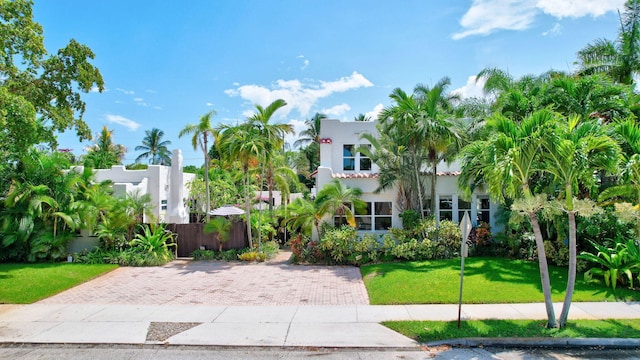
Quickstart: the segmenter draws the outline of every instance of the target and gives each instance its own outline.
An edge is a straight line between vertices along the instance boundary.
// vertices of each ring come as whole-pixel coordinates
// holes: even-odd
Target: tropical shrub
[[[624,284],[627,280],[630,288],[633,286],[633,271],[638,271],[640,264],[635,256],[639,253],[637,244],[632,239],[625,241],[620,239],[616,239],[613,246],[608,246],[590,242],[597,252],[595,254],[584,251],[578,257],[598,265],[588,270],[584,275],[587,281],[591,280],[594,276],[603,277],[605,284],[615,290],[618,283]]]
[[[217,253],[211,250],[197,249],[191,253],[191,258],[192,256],[194,260],[214,260],[219,258]]]
[[[167,263],[174,259],[174,254],[169,247],[176,247],[175,234],[165,229],[164,225],[152,225],[141,225],[142,233],[138,233],[133,240],[129,243],[130,247],[125,253],[129,253],[131,257],[133,266],[153,266],[162,265]]]

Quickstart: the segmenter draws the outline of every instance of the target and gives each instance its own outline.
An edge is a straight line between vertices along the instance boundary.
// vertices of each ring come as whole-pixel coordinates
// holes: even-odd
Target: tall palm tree
[[[459,99],[459,96],[445,93],[450,81],[449,77],[444,77],[431,88],[424,85],[417,85],[413,93],[416,93],[421,104],[421,111],[418,124],[418,134],[424,139],[422,144],[425,148],[427,153],[427,158],[431,167],[431,213],[435,215],[436,204],[437,166],[440,161],[450,162],[457,154],[461,146],[461,128],[452,121],[453,115],[453,108],[452,101]]]
[[[206,204],[206,221],[210,221],[210,201],[209,178],[209,165],[210,161],[209,156],[209,141],[214,142],[217,135],[216,130],[212,127],[211,118],[217,114],[216,110],[212,110],[199,118],[201,119],[198,124],[188,124],[178,133],[180,138],[186,135],[191,135],[192,145],[195,151],[199,145],[205,157],[204,165],[205,169],[205,190],[207,195]]]
[[[265,108],[256,104],[257,113],[249,118],[249,126],[253,126],[263,138],[265,150],[262,155],[262,159],[266,175],[267,186],[269,199],[273,197],[273,190],[275,183],[275,176],[274,172],[275,166],[272,160],[276,152],[281,149],[284,143],[284,135],[293,133],[293,125],[280,123],[272,124],[270,122],[272,115],[281,108],[287,105],[285,101],[281,99],[277,99],[270,104]],[[269,200],[269,211],[273,211],[273,204]]]
[[[305,145],[314,142],[319,144],[320,140],[321,121],[327,118],[326,114],[317,113],[310,119],[305,120],[306,129],[299,133],[299,139],[294,142],[294,147]]]
[[[406,148],[406,152],[410,157],[410,161],[407,165],[412,169],[414,176],[414,182],[410,188],[416,189],[418,196],[418,201],[421,217],[424,218],[423,186],[420,176],[423,160],[426,156],[422,146],[423,138],[418,130],[418,123],[421,112],[420,103],[415,99],[413,95],[409,95],[400,88],[395,88],[389,96],[395,105],[383,109],[379,116],[380,126],[379,131],[381,134],[390,133],[396,134],[393,139]]]
[[[620,26],[617,41],[613,41],[606,39],[599,39],[589,44],[578,52],[578,59],[577,64],[579,68],[578,73],[581,75],[599,73],[606,73],[617,82],[624,84],[634,84],[633,76],[640,71],[640,0],[628,0],[625,4],[624,12],[620,15]]]
[[[164,131],[154,128],[151,130],[145,130],[146,134],[141,145],[135,147],[135,151],[145,151],[137,157],[135,161],[140,162],[141,160],[149,158],[150,163],[154,165],[171,165],[171,157],[167,146],[171,144],[171,141],[167,140],[163,141]]]
[[[539,104],[543,98],[541,95],[545,84],[555,73],[546,73],[539,76],[527,75],[515,80],[508,72],[497,68],[485,68],[478,73],[477,79],[485,79],[484,92],[496,97],[493,107],[493,110],[517,121],[521,120],[535,111],[543,107]]]
[[[569,265],[567,287],[562,311],[559,320],[560,327],[565,327],[567,319],[575,285],[577,260],[576,237],[576,213],[580,212],[584,216],[588,216],[591,209],[584,205],[574,196],[580,186],[589,188],[595,186],[594,172],[602,170],[616,172],[619,155],[619,146],[615,141],[605,134],[603,128],[594,121],[585,120],[578,116],[572,116],[563,121],[549,122],[552,131],[548,131],[542,144],[544,148],[543,155],[543,171],[552,175],[558,187],[560,199],[564,199],[563,210],[568,214],[569,228]]]
[[[459,181],[460,188],[470,195],[475,187],[481,184],[486,184],[492,198],[502,203],[509,199],[517,200],[513,207],[525,215],[529,220],[532,226],[537,249],[540,275],[547,315],[547,327],[557,327],[550,286],[549,273],[544,244],[537,214],[542,207],[546,196],[536,196],[531,189],[532,178],[539,172],[541,145],[543,126],[559,115],[548,110],[534,112],[519,123],[500,114],[496,114],[487,121],[487,128],[490,134],[488,139],[475,141],[466,146],[462,151],[462,171]]]
[[[259,163],[259,159],[265,150],[264,140],[256,128],[250,126],[246,123],[235,126],[222,125],[219,130],[218,148],[220,153],[228,162],[239,161],[242,167],[242,175],[244,186],[245,210],[246,223],[248,238],[250,247],[253,247],[253,243],[251,227],[251,207],[253,198],[250,194],[249,189],[250,186],[249,179],[251,175],[249,169],[256,167]]]
[[[337,179],[335,179],[325,185],[318,193],[316,201],[318,205],[318,213],[322,216],[326,215],[339,216],[339,223],[342,224],[343,216],[351,227],[356,227],[355,213],[362,211],[366,207],[366,203],[360,199],[362,192],[359,188],[349,188]],[[351,207],[353,205],[353,211]]]
[[[96,169],[107,169],[114,165],[121,164],[127,149],[122,144],[113,144],[113,130],[109,130],[105,125],[99,134],[95,143],[89,149],[85,157],[85,161],[92,167]]]
[[[378,166],[380,170],[378,176],[378,187],[374,192],[379,193],[388,189],[396,188],[398,205],[401,211],[415,208],[417,195],[413,191],[415,180],[415,174],[412,167],[412,155],[407,151],[407,147],[397,140],[399,136],[398,131],[386,131],[379,123],[377,126],[379,134],[377,137],[372,134],[362,134],[360,138],[368,140],[372,147],[362,147],[357,150],[369,158]]]

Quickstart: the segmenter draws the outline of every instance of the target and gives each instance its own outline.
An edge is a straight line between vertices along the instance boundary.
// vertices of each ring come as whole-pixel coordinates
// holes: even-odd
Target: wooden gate
[[[204,234],[204,223],[191,223],[189,224],[167,224],[166,229],[171,231],[177,235],[177,251],[178,257],[190,257],[193,251],[203,247],[208,250],[218,250],[219,243],[217,233]],[[234,222],[232,226],[229,240],[223,244],[223,250],[232,249],[240,249],[248,246],[248,242],[246,238],[246,227],[244,222]]]

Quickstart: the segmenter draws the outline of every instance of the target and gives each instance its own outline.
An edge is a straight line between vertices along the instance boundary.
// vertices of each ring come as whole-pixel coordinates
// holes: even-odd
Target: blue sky
[[[124,163],[132,163],[139,154],[133,149],[141,143],[146,131],[156,127],[165,132],[165,139],[172,142],[170,149],[182,148],[185,164],[202,165],[203,155],[192,148],[189,139],[178,139],[178,133],[187,123],[197,123],[200,116],[214,109],[218,112],[214,122],[238,123],[247,117],[256,104],[265,105],[280,97],[290,104],[275,114],[274,120],[293,124],[298,131],[304,129],[303,122],[319,111],[330,117],[350,121],[360,113],[372,115],[389,104],[388,94],[397,86],[410,93],[417,83],[432,85],[446,75],[451,79],[450,89],[468,96],[481,95],[472,77],[487,66],[508,70],[512,75],[537,74],[553,69],[571,71],[578,50],[597,38],[615,39],[619,23],[617,9],[623,6],[624,0],[421,0],[380,1],[348,0],[253,0],[130,1],[38,0],[34,7],[34,19],[43,26],[47,50],[54,52],[73,38],[89,46],[97,54],[94,63],[102,72],[106,89],[103,93],[92,92],[83,96],[88,106],[84,118],[96,135],[105,124],[113,131],[114,141],[128,148]],[[90,142],[79,143],[72,131],[59,136],[60,146],[81,155]]]

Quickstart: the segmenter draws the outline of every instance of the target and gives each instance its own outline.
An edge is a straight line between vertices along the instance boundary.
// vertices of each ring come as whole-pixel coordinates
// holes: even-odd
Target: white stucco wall
[[[368,144],[368,141],[360,139],[361,134],[368,133],[377,135],[376,125],[378,121],[362,122],[343,122],[333,119],[324,119],[321,125],[320,164],[316,177],[316,187],[319,191],[326,184],[335,178],[337,178],[349,187],[358,187],[363,191],[362,200],[369,202],[391,201],[394,205],[392,222],[394,227],[401,227],[401,220],[398,215],[399,210],[396,204],[396,197],[397,193],[395,189],[390,189],[378,194],[374,193],[378,186],[377,178],[344,178],[351,176],[362,176],[379,172],[379,167],[373,163],[371,171],[358,171],[357,166],[355,170],[343,170],[343,144]],[[456,161],[451,164],[441,163],[437,166],[437,172],[441,174],[437,179],[436,188],[436,211],[441,210],[438,208],[440,196],[452,196],[452,216],[454,221],[459,221],[458,210],[458,193],[457,176],[448,173],[460,171],[461,167],[460,162]],[[470,217],[475,226],[477,217],[477,206],[480,198],[488,196],[482,189],[478,189],[472,196]],[[495,213],[498,208],[497,204],[491,202],[490,211],[490,225],[495,229]],[[431,196],[429,189],[425,197]]]
[[[152,217],[157,221],[162,222],[166,221],[170,192],[170,167],[161,165],[149,165],[148,169],[140,170],[127,170],[123,165],[118,165],[108,169],[98,169],[94,171],[96,182],[111,181],[113,184],[114,196],[122,196],[140,189],[141,194],[149,194],[151,198],[152,216],[145,214],[144,222],[152,221]],[[189,190],[186,185],[195,178],[196,174],[183,173],[183,196],[186,200],[189,195]],[[84,168],[80,166],[73,169],[81,172]]]

